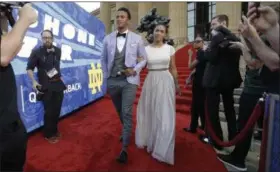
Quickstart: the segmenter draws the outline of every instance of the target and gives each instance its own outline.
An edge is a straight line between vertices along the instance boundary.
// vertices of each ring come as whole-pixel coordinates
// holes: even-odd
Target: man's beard
[[[49,48],[53,47],[52,46],[52,43],[46,43],[45,42],[44,47]]]

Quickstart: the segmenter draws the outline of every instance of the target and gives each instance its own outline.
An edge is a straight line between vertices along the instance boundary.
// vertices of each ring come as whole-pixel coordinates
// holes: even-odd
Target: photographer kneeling
[[[37,14],[33,9],[30,4],[27,4],[19,10],[19,18],[11,31],[2,37],[2,29],[7,30],[8,29],[1,26],[1,41],[0,76],[0,162],[0,171],[23,171],[25,161],[27,141],[27,135],[26,130],[21,120],[20,115],[18,111],[17,104],[17,92],[15,76],[14,72],[10,63],[16,55],[21,48],[23,39],[28,28],[32,24],[37,21]],[[2,19],[4,16],[1,16]]]

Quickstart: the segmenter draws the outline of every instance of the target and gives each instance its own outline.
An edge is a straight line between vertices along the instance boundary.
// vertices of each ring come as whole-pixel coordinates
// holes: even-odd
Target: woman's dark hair
[[[128,8],[122,7],[117,10],[118,11],[122,11],[126,13],[127,13],[128,19],[131,20],[131,14]]]

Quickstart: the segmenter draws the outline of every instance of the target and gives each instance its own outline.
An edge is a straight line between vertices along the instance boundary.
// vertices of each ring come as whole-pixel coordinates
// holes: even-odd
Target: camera
[[[42,101],[43,100],[44,92],[44,90],[40,87],[42,86],[36,86],[37,89],[36,94],[36,100],[38,101]]]
[[[15,7],[16,8],[22,7],[27,3],[29,2],[0,2],[0,12],[1,22],[3,22],[3,19],[6,19],[9,23],[11,27],[13,27],[15,23],[15,20],[12,15],[12,11]]]

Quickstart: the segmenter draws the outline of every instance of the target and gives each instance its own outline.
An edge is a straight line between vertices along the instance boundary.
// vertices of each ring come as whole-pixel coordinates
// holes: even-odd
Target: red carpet
[[[112,102],[105,98],[62,120],[59,125],[60,130],[62,133],[62,140],[56,144],[50,144],[44,140],[40,132],[35,133],[30,137],[28,145],[27,161],[25,171],[92,171],[96,170],[116,171],[120,170],[127,171],[153,171],[169,171],[173,170],[194,172],[226,172],[226,170],[221,162],[216,158],[214,150],[208,145],[203,144],[198,140],[197,135],[188,134],[181,129],[189,123],[189,116],[177,113],[175,156],[175,166],[170,166],[158,162],[151,157],[145,150],[137,149],[134,143],[134,132],[131,141],[131,145],[128,150],[129,160],[127,165],[118,164],[115,159],[120,152],[121,146],[119,139],[121,128],[120,122],[115,111]],[[134,117],[135,120],[135,112]]]
[[[128,150],[129,160],[127,165],[118,164],[115,160],[121,149],[121,144],[119,140],[121,129],[120,121],[109,98],[105,98],[81,110],[62,120],[59,125],[60,130],[63,134],[62,139],[59,143],[52,145],[45,141],[41,133],[37,132],[30,137],[28,147],[27,161],[25,171],[92,171],[96,170],[113,171],[169,171],[210,172],[225,172],[227,171],[219,160],[217,160],[214,150],[208,145],[203,144],[198,140],[197,135],[190,134],[183,131],[182,128],[189,125],[190,118],[189,113],[191,101],[191,87],[184,88],[185,79],[189,75],[187,51],[189,47],[184,47],[176,52],[176,60],[179,76],[179,83],[182,89],[182,96],[176,96],[176,112],[177,110],[176,122],[175,166],[171,166],[158,162],[151,157],[145,150],[137,149],[134,142],[134,131],[131,140],[131,145]],[[140,87],[137,93],[137,99],[135,102],[135,108],[142,89]],[[143,82],[147,72],[144,70],[141,74],[141,81]],[[135,111],[134,113],[134,123],[135,121]]]

